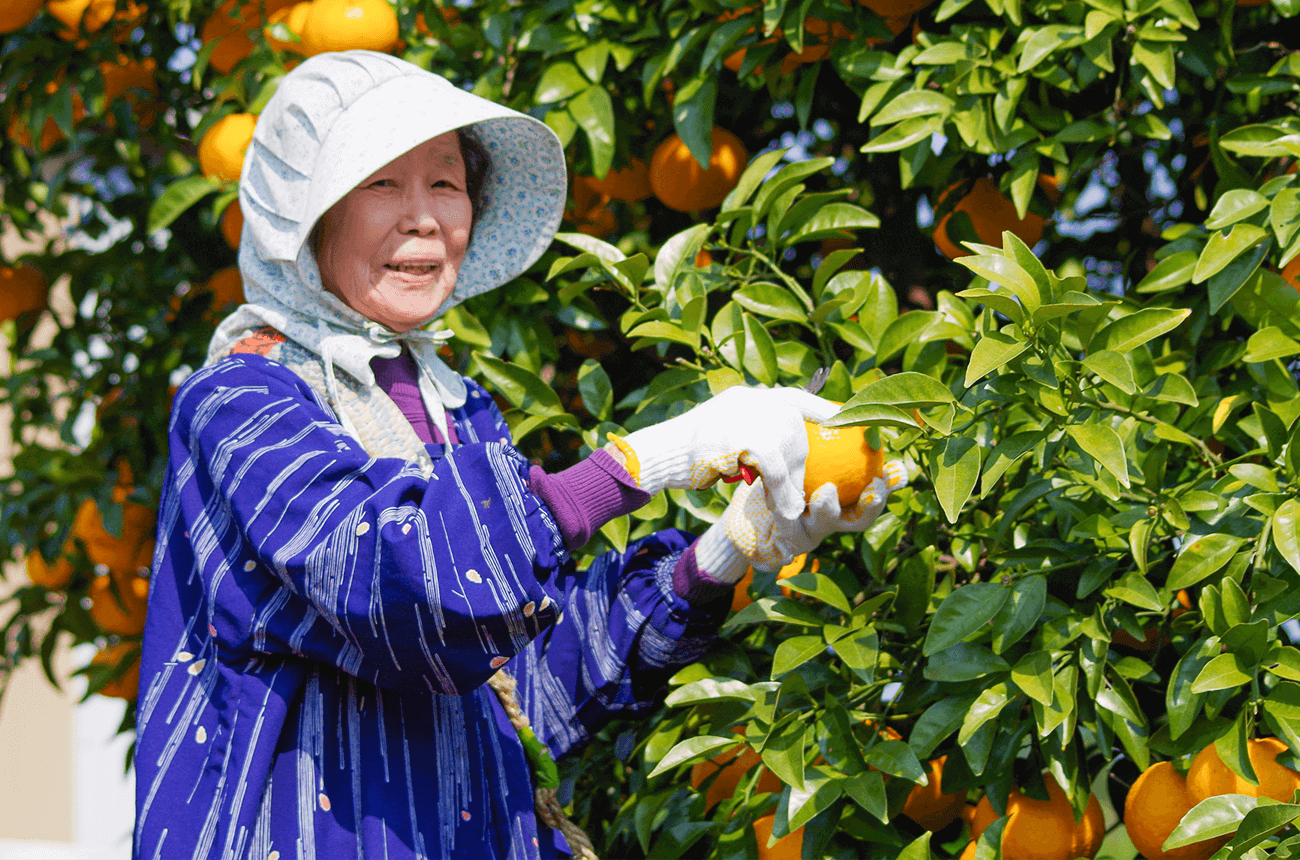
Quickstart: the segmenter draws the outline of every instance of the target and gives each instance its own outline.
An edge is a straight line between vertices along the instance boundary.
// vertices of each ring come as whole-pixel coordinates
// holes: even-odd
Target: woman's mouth
[[[431,274],[437,270],[438,265],[434,263],[396,263],[392,264],[385,264],[385,269],[403,274],[415,275],[418,276]]]

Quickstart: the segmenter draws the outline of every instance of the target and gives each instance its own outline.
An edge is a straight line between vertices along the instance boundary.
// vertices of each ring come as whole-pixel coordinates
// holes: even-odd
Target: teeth
[[[410,264],[404,263],[388,266],[390,268],[403,273],[420,274],[428,274],[434,271],[436,266],[432,264]]]

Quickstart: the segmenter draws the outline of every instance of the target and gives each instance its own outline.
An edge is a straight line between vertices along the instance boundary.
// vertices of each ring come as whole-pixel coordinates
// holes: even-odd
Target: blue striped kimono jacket
[[[310,387],[282,365],[257,355],[234,355],[196,372],[178,392],[170,426],[170,463],[161,502],[138,706],[136,856],[148,858],[544,858],[556,855],[552,834],[534,819],[531,777],[521,745],[486,681],[503,664],[518,678],[520,702],[541,739],[557,757],[587,740],[610,717],[650,708],[668,675],[706,649],[727,610],[725,601],[693,607],[671,589],[672,570],[691,537],[676,531],[661,532],[601,557],[586,571],[576,571],[549,510],[527,487],[528,464],[512,446],[504,420],[489,396],[472,381],[466,405],[449,413],[462,443],[447,449],[431,444],[436,469],[429,480],[402,460],[370,458]]]

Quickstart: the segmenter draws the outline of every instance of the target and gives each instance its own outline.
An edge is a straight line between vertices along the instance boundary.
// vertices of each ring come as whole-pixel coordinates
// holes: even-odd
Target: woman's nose
[[[399,227],[402,232],[420,235],[426,235],[434,232],[440,227],[434,211],[433,201],[431,195],[418,191],[407,196],[407,200]]]

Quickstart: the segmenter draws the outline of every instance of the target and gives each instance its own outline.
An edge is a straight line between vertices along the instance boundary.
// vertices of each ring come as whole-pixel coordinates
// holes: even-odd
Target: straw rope
[[[578,860],[598,860],[593,844],[585,832],[566,816],[557,798],[555,788],[536,787],[534,791],[535,811],[539,820],[548,827],[561,832]],[[528,718],[519,706],[516,694],[517,680],[501,669],[487,681],[497,697],[517,734],[531,728]]]

